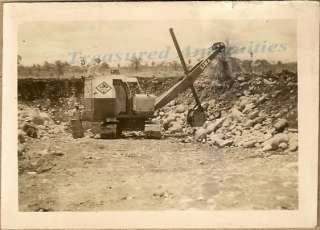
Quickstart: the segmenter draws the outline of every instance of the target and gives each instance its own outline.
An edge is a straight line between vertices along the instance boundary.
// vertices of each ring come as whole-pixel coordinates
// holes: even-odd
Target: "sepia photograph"
[[[305,124],[313,120],[315,132],[318,126],[317,114],[311,112],[318,108],[301,103],[307,97],[301,96],[311,84],[304,76],[316,76],[313,71],[310,75],[301,74],[299,35],[300,24],[297,18],[291,17],[250,17],[219,18],[199,17],[191,13],[189,17],[160,17],[156,19],[150,16],[150,5],[141,3],[142,8],[129,7],[120,13],[118,4],[104,3],[106,7],[98,10],[93,4],[90,13],[98,12],[93,18],[77,17],[71,20],[78,8],[71,4],[71,13],[64,18],[57,14],[55,19],[37,16],[34,20],[20,20],[14,27],[15,49],[4,63],[15,67],[10,69],[16,76],[16,80],[4,81],[3,87],[15,88],[13,115],[4,115],[4,119],[14,121],[12,137],[17,143],[15,152],[10,152],[16,164],[16,210],[22,214],[47,212],[52,214],[62,212],[78,213],[126,211],[155,212],[177,211],[181,213],[209,211],[227,212],[275,211],[288,214],[301,211],[305,197],[299,190],[304,186],[300,176],[306,168],[300,164],[308,158],[302,151],[309,151],[302,145],[301,132],[306,130]],[[174,12],[169,3],[162,3],[154,15],[161,14],[166,7]],[[181,6],[182,12],[196,8],[192,2]],[[55,12],[38,4],[39,8],[35,7],[35,12]],[[133,13],[129,17],[142,13],[133,20],[123,15],[131,9]],[[23,16],[26,11],[17,10],[17,14],[7,14],[13,17]],[[117,17],[104,18],[113,9]],[[310,154],[317,160],[317,153],[310,148]],[[316,182],[316,175],[309,174],[312,181]],[[313,89],[311,96],[317,93],[318,88]]]
[[[298,152],[296,22],[284,20],[230,20],[226,21],[163,21],[57,22],[33,22],[20,25],[18,29],[18,73],[19,207],[21,211],[95,211],[99,210],[234,209],[298,209]]]

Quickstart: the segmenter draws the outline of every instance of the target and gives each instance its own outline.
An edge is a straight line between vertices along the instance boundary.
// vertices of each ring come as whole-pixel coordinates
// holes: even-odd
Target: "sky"
[[[194,60],[203,57],[214,42],[224,42],[228,44],[230,56],[245,59],[258,59],[262,58],[272,61],[281,61],[286,62],[297,61],[296,36],[296,21],[290,20],[225,20],[203,21],[199,20],[187,21],[180,21],[98,21],[32,22],[21,24],[18,30],[18,53],[22,58],[22,65],[42,64],[46,61],[53,62],[57,60],[66,61],[72,64],[79,64],[82,57],[88,64],[97,57],[112,65],[127,64],[133,56],[141,57],[143,61],[148,63],[174,60],[177,56],[168,28],[172,27],[186,59]]]

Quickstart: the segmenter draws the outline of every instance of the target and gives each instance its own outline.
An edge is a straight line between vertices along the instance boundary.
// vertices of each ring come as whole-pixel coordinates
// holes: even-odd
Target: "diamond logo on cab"
[[[105,81],[104,81],[100,83],[96,88],[100,93],[105,94],[111,90],[112,88],[112,87],[108,85]]]

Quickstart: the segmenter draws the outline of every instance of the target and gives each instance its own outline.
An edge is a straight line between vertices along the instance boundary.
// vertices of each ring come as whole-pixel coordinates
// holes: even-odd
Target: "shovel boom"
[[[212,52],[207,57],[203,59],[194,66],[192,67],[190,71],[187,68],[181,51],[178,43],[175,36],[172,28],[170,28],[170,32],[176,49],[185,73],[185,76],[168,90],[158,97],[156,98],[155,103],[155,109],[158,109],[164,106],[177,97],[177,95],[189,88],[193,88],[193,84],[200,75],[208,66],[215,57],[219,54],[225,50],[225,45],[221,42],[214,43],[211,48]],[[192,90],[193,93],[198,104],[199,100],[196,95],[195,90]]]

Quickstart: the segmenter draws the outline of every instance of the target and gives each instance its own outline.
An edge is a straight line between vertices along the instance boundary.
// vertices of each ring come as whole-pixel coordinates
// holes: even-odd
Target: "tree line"
[[[87,63],[85,59],[80,59],[80,65],[72,65],[65,61],[57,60],[52,63],[46,61],[42,64],[35,64],[28,66],[23,65],[22,58],[19,54],[17,58],[18,68],[18,76],[24,77],[25,76],[48,78],[57,77],[78,77],[87,73],[88,69],[100,72],[106,72],[110,71],[111,67],[109,64],[102,61],[98,58],[95,59],[95,63],[91,64]],[[232,57],[225,57],[225,61],[221,62],[225,66],[227,65],[231,72],[255,72],[280,71],[284,69],[296,72],[296,63],[283,63],[279,61],[275,63],[271,63],[265,59],[249,60],[242,60]],[[133,57],[128,65],[122,67],[119,62],[114,68],[125,70],[125,72],[130,71],[136,72],[148,70],[178,71],[182,71],[181,63],[175,60],[156,62],[155,61],[149,62],[144,62],[143,58]],[[189,59],[186,61],[189,68],[196,63]]]

